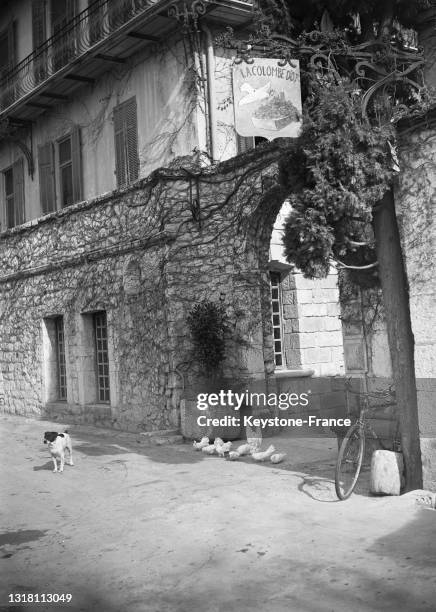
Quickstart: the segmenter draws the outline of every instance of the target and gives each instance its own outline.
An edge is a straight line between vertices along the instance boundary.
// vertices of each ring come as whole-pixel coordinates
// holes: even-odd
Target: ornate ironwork
[[[194,0],[191,2],[183,2],[183,5],[180,9],[178,4],[175,4],[168,9],[168,16],[175,19],[181,23],[184,31],[186,31],[190,29],[192,25],[197,32],[198,30],[198,19],[206,13],[206,6],[209,0]]]
[[[311,32],[307,38],[311,44],[304,43],[283,35],[272,35],[272,40],[278,43],[277,49],[280,53],[280,43],[286,43],[287,53],[282,62],[290,61],[290,54],[295,54],[299,56],[307,56],[309,60],[308,64],[312,69],[328,71],[336,75],[337,79],[341,80],[341,75],[338,67],[344,68],[351,80],[355,82],[357,88],[365,82],[365,92],[362,98],[362,106],[363,114],[367,116],[368,105],[374,100],[377,93],[382,89],[385,93],[388,86],[400,83],[418,91],[422,90],[422,83],[413,79],[410,75],[417,75],[425,63],[421,52],[417,50],[410,50],[395,42],[379,40],[368,41],[354,46],[348,45],[343,41],[337,41],[335,45],[327,40],[323,40],[322,32]],[[402,105],[397,103],[397,110]]]
[[[101,43],[120,28],[139,15],[152,11],[162,0],[96,0],[71,20],[56,29],[55,34],[9,71],[0,81],[0,114],[20,99],[34,90],[55,74],[91,50],[97,50]]]

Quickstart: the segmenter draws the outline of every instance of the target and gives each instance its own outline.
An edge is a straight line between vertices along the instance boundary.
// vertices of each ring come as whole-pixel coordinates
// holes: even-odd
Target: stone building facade
[[[232,56],[214,46],[212,33],[224,25],[243,25],[251,20],[254,1],[208,2],[205,16],[193,2],[187,14],[178,0],[122,2],[67,3],[65,16],[54,3],[20,1],[0,10],[0,35],[13,43],[2,72],[0,115],[5,130],[0,152],[1,236],[0,273],[2,348],[2,398],[7,412],[97,423],[124,429],[156,430],[180,428],[183,397],[202,374],[193,356],[186,320],[191,307],[204,298],[224,303],[230,323],[225,361],[220,375],[229,387],[242,384],[257,388],[286,388],[288,375],[305,388],[310,375],[328,382],[310,384],[328,395],[332,389],[329,377],[343,373],[343,364],[335,274],[324,285],[307,282],[277,258],[277,239],[270,237],[284,198],[271,180],[280,148],[266,144],[261,156],[249,152],[255,143],[236,137],[232,114],[223,102],[229,95]],[[272,301],[282,318],[273,330]],[[341,403],[334,392],[328,408]],[[335,325],[320,321],[324,311]]]
[[[329,414],[344,410],[343,376],[347,368],[358,378],[390,377],[383,328],[371,340],[371,360],[357,328],[342,328],[335,270],[324,281],[309,281],[283,261],[279,237],[287,206],[274,178],[281,143],[261,144],[261,153],[250,150],[259,143],[236,136],[231,105],[231,53],[215,46],[213,34],[225,25],[243,26],[251,22],[254,0],[211,1],[205,4],[175,0],[44,2],[18,1],[0,8],[0,38],[6,50],[0,61],[0,322],[1,336],[0,401],[7,412],[94,423],[129,430],[181,429],[192,436],[192,403],[196,382],[205,380],[193,353],[187,325],[188,312],[203,298],[224,304],[229,320],[225,360],[218,376],[228,388],[289,392],[312,391],[311,413]],[[405,168],[397,196],[410,291],[427,483],[434,475],[433,407],[434,403],[434,343],[429,330],[435,286],[423,259],[434,254],[433,234],[426,230],[433,218],[433,129],[415,126],[411,144],[403,153]]]

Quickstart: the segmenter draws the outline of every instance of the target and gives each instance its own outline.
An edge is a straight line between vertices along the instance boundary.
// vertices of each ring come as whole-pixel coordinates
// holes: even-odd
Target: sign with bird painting
[[[302,112],[299,62],[295,59],[281,67],[279,59],[261,58],[253,58],[253,63],[243,62],[233,65],[233,86],[235,125],[236,132],[242,137],[259,136],[272,140],[281,137],[296,137],[300,134],[302,123]]]

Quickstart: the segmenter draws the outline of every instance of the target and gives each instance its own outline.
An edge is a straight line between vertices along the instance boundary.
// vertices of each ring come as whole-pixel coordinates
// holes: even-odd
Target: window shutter
[[[120,187],[126,184],[126,163],[124,143],[124,127],[122,107],[119,106],[114,109],[114,113],[113,117],[114,121],[115,156],[115,169],[117,186]]]
[[[24,173],[23,158],[13,164],[14,197],[15,219],[15,225],[19,225],[24,223],[25,219],[24,202]]]
[[[39,170],[40,198],[41,210],[43,214],[56,210],[55,201],[55,191],[54,168],[54,160],[53,147],[52,143],[46,143],[46,144],[38,147],[38,162]]]
[[[114,108],[114,119],[115,158],[116,164],[115,170],[117,181],[117,186],[120,187],[137,180],[139,172],[138,139],[136,98],[134,97]]]
[[[73,201],[76,202],[83,200],[82,175],[81,144],[80,141],[80,128],[76,127],[73,131],[71,136],[72,154],[72,173],[73,195]]]
[[[128,182],[130,183],[135,181],[138,177],[139,168],[138,145],[137,116],[137,111],[136,98],[133,98],[127,102],[125,108],[126,133],[128,176]]]
[[[32,23],[33,45],[33,49],[35,49],[44,43],[47,37],[46,34],[46,4],[45,0],[34,0],[32,7]]]
[[[245,137],[241,136],[238,134],[236,134],[237,138],[237,150],[238,154],[243,153],[253,148],[254,148],[254,137]]]

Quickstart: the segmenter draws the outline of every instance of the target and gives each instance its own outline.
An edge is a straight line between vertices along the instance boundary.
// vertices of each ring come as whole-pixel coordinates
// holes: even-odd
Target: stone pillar
[[[436,489],[436,308],[436,278],[434,274],[434,266],[436,251],[435,228],[436,176],[436,121],[433,127],[419,126],[403,135],[401,152],[402,156],[399,188],[396,195],[396,204],[409,288],[411,324],[415,342],[415,371],[417,387],[419,424],[420,430],[424,488]]]

